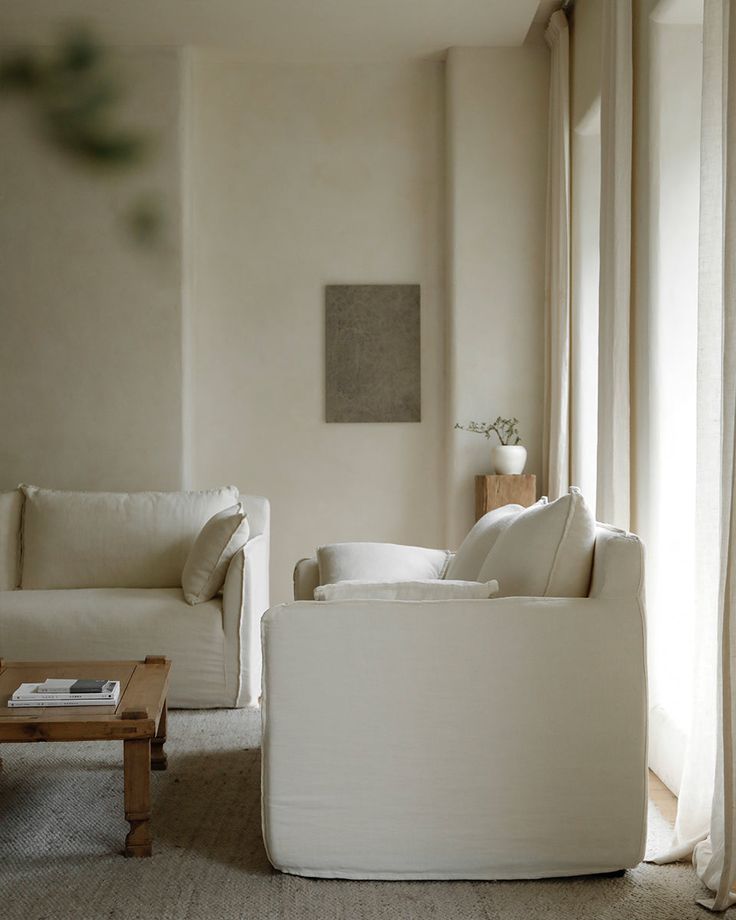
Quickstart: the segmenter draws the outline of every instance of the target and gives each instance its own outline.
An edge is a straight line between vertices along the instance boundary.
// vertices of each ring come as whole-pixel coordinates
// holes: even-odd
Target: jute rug
[[[270,868],[261,841],[259,787],[259,717],[253,711],[171,712],[169,723],[169,771],[153,774],[154,856],[149,860],[126,860],[119,854],[127,827],[123,817],[121,747],[114,743],[4,745],[0,751],[5,765],[0,776],[0,917],[4,920],[200,920],[289,920],[496,920],[625,918],[629,920],[702,920],[704,913],[694,902],[705,891],[688,865],[641,866],[619,879],[586,879],[521,882],[358,882],[302,879],[283,875]],[[669,828],[654,807],[650,805],[650,846],[668,840]]]

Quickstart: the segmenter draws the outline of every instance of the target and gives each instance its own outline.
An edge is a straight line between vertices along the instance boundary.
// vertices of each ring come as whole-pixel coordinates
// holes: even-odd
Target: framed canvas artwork
[[[419,422],[421,418],[420,301],[420,286],[411,284],[364,284],[360,285],[329,285],[325,287],[326,422]]]

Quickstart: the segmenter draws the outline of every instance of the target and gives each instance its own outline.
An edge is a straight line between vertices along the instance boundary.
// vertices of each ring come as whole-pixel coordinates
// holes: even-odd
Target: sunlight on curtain
[[[736,879],[736,816],[733,808],[736,785],[736,713],[733,638],[736,633],[736,506],[734,502],[736,411],[736,19],[727,0],[706,0],[703,39],[703,76],[700,187],[698,339],[697,576],[696,665],[692,721],[684,769],[673,850],[657,861],[664,861],[692,854],[697,873],[716,896],[698,903],[717,911],[736,903],[733,887]]]
[[[714,706],[711,702],[713,661],[710,655],[714,640],[718,642],[717,764],[708,838],[696,846],[692,857],[699,875],[716,896],[703,904],[718,911],[736,902],[732,889],[736,873],[734,795],[734,756],[736,708],[733,697],[733,639],[736,617],[734,489],[734,442],[736,406],[736,16],[726,0],[706,0],[704,32],[703,118],[701,173],[699,368],[699,477],[704,486],[699,498],[699,538],[705,540],[700,558],[700,583],[708,609],[703,611],[699,630],[703,639],[700,672],[696,675],[700,691],[708,694],[694,720],[696,732],[712,719]],[[694,781],[707,786],[710,764],[703,761],[703,751],[693,748],[690,758]],[[700,818],[694,807],[702,807],[702,793],[697,792],[683,801],[683,820]],[[703,739],[708,753],[709,738]]]
[[[630,370],[631,256],[632,135],[633,122],[632,11],[631,0],[610,0],[603,5],[601,83],[601,172],[598,397],[597,516],[599,520],[623,528],[628,528],[630,512]]]
[[[636,495],[635,526],[647,545],[647,596],[650,700],[650,766],[676,794],[680,791],[686,741],[690,726],[693,676],[692,657],[695,604],[695,530],[697,346],[699,168],[702,50],[702,27],[652,22],[647,23],[648,83],[637,90],[648,97],[647,137],[642,139],[647,167],[645,181],[638,183],[636,193],[647,198],[637,213],[647,215],[646,222],[635,223],[648,257],[639,259],[637,318],[636,467],[634,476]]]
[[[597,448],[598,428],[598,333],[600,195],[601,144],[600,131],[600,99],[575,126],[572,142],[573,174],[572,224],[571,380],[570,482],[580,488],[590,508],[596,509]]]
[[[558,10],[551,17],[545,36],[551,52],[547,192],[547,246],[545,280],[545,357],[544,462],[543,489],[552,501],[566,493],[570,484],[570,324],[570,79],[568,22],[564,11]]]

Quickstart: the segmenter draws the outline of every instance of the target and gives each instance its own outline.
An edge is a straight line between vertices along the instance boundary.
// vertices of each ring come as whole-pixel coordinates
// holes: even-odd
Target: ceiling
[[[549,6],[546,0],[497,0],[0,0],[0,34],[4,43],[50,43],[64,24],[87,24],[106,43],[122,45],[163,46],[194,46],[220,49],[257,61],[380,61],[439,56],[450,46],[511,46],[521,44],[540,9]]]

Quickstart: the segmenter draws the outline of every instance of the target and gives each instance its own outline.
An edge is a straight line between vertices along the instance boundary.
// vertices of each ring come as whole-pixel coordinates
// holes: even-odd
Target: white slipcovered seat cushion
[[[13,590],[18,587],[20,575],[20,534],[23,499],[22,492],[18,489],[0,493],[0,590]]]
[[[400,600],[415,601],[434,600],[482,599],[491,597],[498,592],[498,581],[491,581],[484,583],[456,580],[429,579],[423,580],[392,582],[372,582],[346,581],[316,587],[313,599],[320,601],[327,601],[353,599]]]
[[[225,656],[236,654],[226,644],[223,629],[223,604],[221,597],[193,608],[184,601],[181,588],[156,589],[106,588],[73,590],[27,590],[0,592],[0,632],[3,656],[13,660],[69,660],[90,659],[141,660],[148,654],[165,655],[172,661],[168,702],[171,707],[213,707],[232,706],[234,697]]]
[[[182,575],[182,584],[185,600],[191,605],[200,604],[213,598],[223,586],[229,564],[235,554],[247,543],[250,531],[248,520],[241,502],[213,515],[206,523],[196,538],[185,563]]]
[[[101,588],[105,587],[148,588],[180,587],[184,565],[191,546],[205,523],[216,513],[238,503],[238,488],[231,487],[195,492],[147,492],[125,493],[57,491],[21,485],[25,498],[23,521],[21,579],[22,589]]]
[[[548,504],[544,499],[520,513],[498,538],[485,560],[478,577],[478,581],[498,580],[500,587],[499,596],[566,597],[586,597],[590,586],[595,538],[595,521],[579,490],[572,487],[568,494]]]
[[[449,551],[386,543],[353,542],[327,545],[318,548],[317,553],[321,585],[334,584],[344,580],[370,582],[412,581],[443,578],[451,555]]]
[[[523,510],[523,506],[516,504],[509,504],[486,513],[480,518],[467,535],[447,569],[446,578],[452,580],[476,580],[487,556],[500,535]]]

